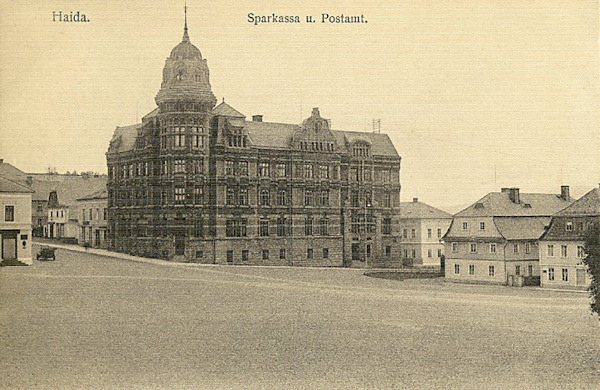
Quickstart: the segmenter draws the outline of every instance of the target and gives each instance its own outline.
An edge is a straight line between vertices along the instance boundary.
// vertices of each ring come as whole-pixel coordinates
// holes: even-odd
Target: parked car
[[[54,261],[56,257],[55,258],[55,254],[56,248],[46,247],[42,247],[40,251],[41,252],[37,252],[36,259],[41,261],[43,260],[47,260]]]

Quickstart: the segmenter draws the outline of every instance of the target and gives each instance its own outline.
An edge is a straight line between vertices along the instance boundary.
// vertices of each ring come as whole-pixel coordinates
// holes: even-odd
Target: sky
[[[213,93],[249,117],[261,113],[268,122],[300,123],[316,107],[339,130],[372,131],[373,118],[381,120],[381,131],[389,135],[401,157],[401,201],[420,200],[453,213],[501,187],[519,187],[522,192],[560,193],[560,184],[570,185],[572,195],[578,197],[600,184],[600,98],[599,17],[598,1],[393,1],[235,1],[187,1],[189,36],[208,62]],[[27,172],[45,172],[49,166],[61,171],[106,171],[105,153],[115,127],[133,124],[155,107],[154,97],[159,90],[163,65],[172,48],[182,40],[184,1],[47,1],[41,2],[0,0],[0,158]],[[248,23],[248,14],[263,15],[299,15],[302,23]],[[367,23],[355,24],[320,23],[322,15],[364,15]],[[86,14],[87,23],[53,21],[53,12]],[[316,23],[305,23],[306,15],[314,16]]]

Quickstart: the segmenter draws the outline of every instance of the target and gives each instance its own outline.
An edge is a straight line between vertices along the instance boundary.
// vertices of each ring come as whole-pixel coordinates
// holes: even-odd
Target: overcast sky
[[[598,1],[352,1],[299,1],[188,1],[189,36],[208,62],[213,93],[246,115],[263,114],[265,121],[297,123],[309,115],[312,107],[319,107],[322,116],[330,118],[334,129],[372,131],[372,119],[381,119],[381,131],[389,134],[402,158],[401,178],[403,202],[416,198],[451,212],[505,186],[520,187],[523,192],[558,192],[561,184],[571,185],[573,195],[580,196],[600,183],[599,56]],[[16,2],[0,0],[0,157],[28,172],[42,172],[52,165],[60,172],[76,170],[106,172],[105,152],[115,127],[132,124],[155,107],[154,98],[159,89],[164,61],[183,33],[183,1],[106,1]],[[253,25],[247,21],[250,11],[256,15],[299,15],[303,23]],[[320,24],[322,14],[365,15],[366,24]],[[52,22],[52,11],[78,11],[91,20],[87,23]],[[306,24],[305,15],[314,16],[318,23]]]

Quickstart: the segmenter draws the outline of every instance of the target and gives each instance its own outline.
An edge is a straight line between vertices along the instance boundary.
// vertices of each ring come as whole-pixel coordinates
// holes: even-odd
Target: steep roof
[[[11,180],[5,177],[0,176],[0,193],[33,193],[34,191],[29,188]]]
[[[97,192],[106,189],[107,180],[107,176],[93,177],[86,178],[81,176],[75,176],[71,177],[62,175],[53,181],[43,180],[37,180],[34,178],[31,187],[36,191],[32,200],[43,201],[47,201],[49,197],[50,192],[54,190],[57,192],[58,200],[61,205],[69,206],[76,204],[76,200],[93,192]]]
[[[113,152],[115,153],[133,150],[137,136],[137,130],[143,124],[139,123],[137,124],[121,127],[117,127],[110,142],[109,152]]]
[[[507,192],[493,192],[488,194],[470,206],[456,214],[455,217],[490,216],[550,216],[573,203],[572,199],[566,200],[562,199],[560,195],[535,193],[520,193],[520,202],[516,203],[511,200]]]
[[[298,125],[280,123],[247,121],[244,125],[244,128],[248,133],[250,140],[255,146],[260,147],[277,148],[284,149],[289,147],[289,142],[294,130],[299,129]]]
[[[223,102],[216,107],[212,110],[212,114],[218,116],[224,116],[241,118],[245,118],[245,115],[241,113],[223,101]]]
[[[600,188],[594,188],[569,206],[559,211],[554,215],[558,216],[600,216]]]
[[[10,180],[20,182],[26,180],[27,174],[10,164],[6,163],[2,160],[0,160],[0,176],[4,177]]]
[[[347,146],[356,141],[366,141],[371,143],[371,151],[373,155],[392,157],[399,157],[399,156],[391,140],[387,134],[380,133],[364,132],[333,130],[332,131],[338,141],[338,146],[340,146],[348,152]]]
[[[537,240],[544,232],[546,227],[550,220],[550,218],[542,218],[532,217],[524,218],[502,217],[497,217],[493,219],[496,227],[503,237],[508,240],[516,240],[520,239],[525,240]]]
[[[108,199],[108,193],[106,188],[105,188],[98,191],[91,193],[80,198],[76,199],[77,201],[92,200],[97,200]]]
[[[157,107],[149,113],[142,117],[142,121],[145,122],[145,121],[154,117],[157,116],[160,111],[159,107]]]
[[[400,217],[403,218],[433,219],[451,219],[452,215],[442,210],[441,210],[422,202],[400,202]]]

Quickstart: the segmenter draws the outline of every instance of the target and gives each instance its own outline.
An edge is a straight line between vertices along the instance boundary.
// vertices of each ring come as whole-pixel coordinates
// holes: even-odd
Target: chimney
[[[570,193],[569,186],[567,185],[562,185],[561,188],[561,199],[568,201],[570,200]]]
[[[33,181],[33,180],[32,176],[27,176],[26,179],[26,184],[28,185],[32,185]]]
[[[414,197],[416,198],[413,198],[413,202],[416,203],[418,202],[418,198]]]
[[[0,164],[3,163],[3,159],[0,159]]]
[[[513,187],[511,188],[510,188],[508,192],[509,194],[509,199],[514,203],[520,203],[520,201],[519,188]]]
[[[253,115],[252,117],[252,121],[255,122],[262,122],[263,120],[263,115]]]

